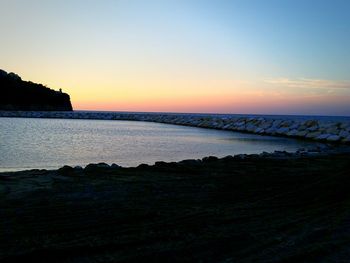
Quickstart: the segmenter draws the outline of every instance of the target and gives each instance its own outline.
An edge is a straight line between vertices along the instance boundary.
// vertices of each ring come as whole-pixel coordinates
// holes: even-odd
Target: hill
[[[1,94],[0,99],[0,110],[4,110],[43,111],[72,111],[72,107],[69,95],[60,91],[56,91],[41,84],[34,83],[30,81],[23,81],[20,76],[14,73],[8,73],[5,71],[0,69],[0,90]]]

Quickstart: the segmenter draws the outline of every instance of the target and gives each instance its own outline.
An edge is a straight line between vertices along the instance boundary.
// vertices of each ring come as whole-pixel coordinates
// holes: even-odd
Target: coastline
[[[132,168],[123,168],[117,165],[96,164],[81,168],[63,167],[58,170],[34,170],[0,174],[1,187],[0,248],[0,262],[17,262],[25,260],[38,260],[50,262],[83,262],[87,261],[120,262],[160,261],[175,262],[242,262],[267,260],[271,262],[290,261],[339,261],[348,259],[350,254],[349,224],[348,215],[350,201],[349,186],[350,157],[347,146],[343,151],[286,153],[276,152],[271,154],[227,156],[223,158],[207,157],[200,160],[186,160],[175,163],[158,162],[153,165],[142,165]]]
[[[48,118],[77,119],[119,120],[140,121],[145,121],[188,126],[206,128],[223,130],[252,133],[255,134],[287,137],[324,142],[338,143],[343,144],[350,144],[350,117],[304,116],[252,115],[215,114],[155,113],[109,112],[101,112],[81,111],[63,112],[55,111],[51,112],[37,111],[0,111],[0,117]]]
[[[200,159],[191,159],[178,162],[157,162],[153,165],[141,164],[136,167],[122,167],[117,164],[96,163],[81,167],[64,166],[56,170],[39,169],[0,173],[0,205],[1,209],[0,224],[0,262],[38,261],[55,262],[138,262],[142,261],[191,262],[308,261],[315,262],[322,260],[335,261],[348,259],[350,255],[350,239],[348,233],[350,222],[347,215],[350,208],[349,180],[350,146],[342,143],[327,143],[294,152],[276,151],[272,153],[250,154],[239,154],[222,158],[211,156]]]

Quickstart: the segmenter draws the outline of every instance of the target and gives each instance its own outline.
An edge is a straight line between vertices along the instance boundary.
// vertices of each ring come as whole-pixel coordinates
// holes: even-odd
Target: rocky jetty
[[[21,110],[25,111],[29,110],[34,111],[72,111],[72,107],[69,95],[60,91],[52,90],[41,84],[37,84],[29,81],[23,81],[20,76],[14,73],[7,73],[6,71],[0,70],[0,90],[1,94],[0,99],[0,110],[15,110],[13,111]]]
[[[0,111],[0,117],[16,117],[39,118],[57,118],[80,119],[128,120],[135,121],[145,121],[172,124],[235,131],[253,133],[263,135],[269,135],[290,137],[311,140],[327,142],[350,143],[350,117],[338,118],[304,117],[300,116],[296,117],[280,116],[260,116],[238,115],[200,114],[182,114],[160,113],[137,113],[115,112],[85,112],[81,111],[67,112],[47,112],[13,111]]]
[[[102,163],[89,165],[84,168],[66,166],[54,171],[36,170],[0,174],[0,262],[128,262],[348,262],[350,257],[349,213],[350,209],[350,154],[345,152],[347,146],[343,145],[344,153],[334,148],[328,149],[326,155],[322,155],[319,149],[314,149],[315,155],[310,151],[301,150],[297,153],[276,152],[271,154],[228,156],[224,158],[208,157],[198,160],[186,160],[179,162],[158,162],[154,165],[144,164],[134,168],[128,168]]]

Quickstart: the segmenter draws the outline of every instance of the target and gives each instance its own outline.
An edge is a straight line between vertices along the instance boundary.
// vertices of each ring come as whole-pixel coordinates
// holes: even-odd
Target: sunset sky
[[[75,110],[148,111],[283,114],[350,115],[350,1],[294,0],[218,0],[214,1],[204,0],[123,0],[0,0],[0,69],[17,73],[25,80],[41,83],[57,90],[61,88],[70,95]]]

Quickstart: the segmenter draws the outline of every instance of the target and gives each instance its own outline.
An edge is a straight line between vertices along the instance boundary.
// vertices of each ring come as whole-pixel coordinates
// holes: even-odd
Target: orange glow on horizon
[[[225,96],[208,96],[186,97],[179,99],[164,98],[160,99],[136,100],[118,100],[114,101],[110,100],[106,102],[90,101],[78,101],[72,104],[75,110],[119,111],[142,112],[172,112],[195,113],[216,113],[257,114],[285,114],[289,110],[302,108],[306,105],[323,107],[321,106],[330,107],[335,104],[338,105],[347,105],[350,97],[335,96],[331,98],[323,96],[311,96],[307,97],[293,96],[282,96],[278,94],[260,95],[245,94],[247,95]],[[285,113],[282,109],[286,110]]]

